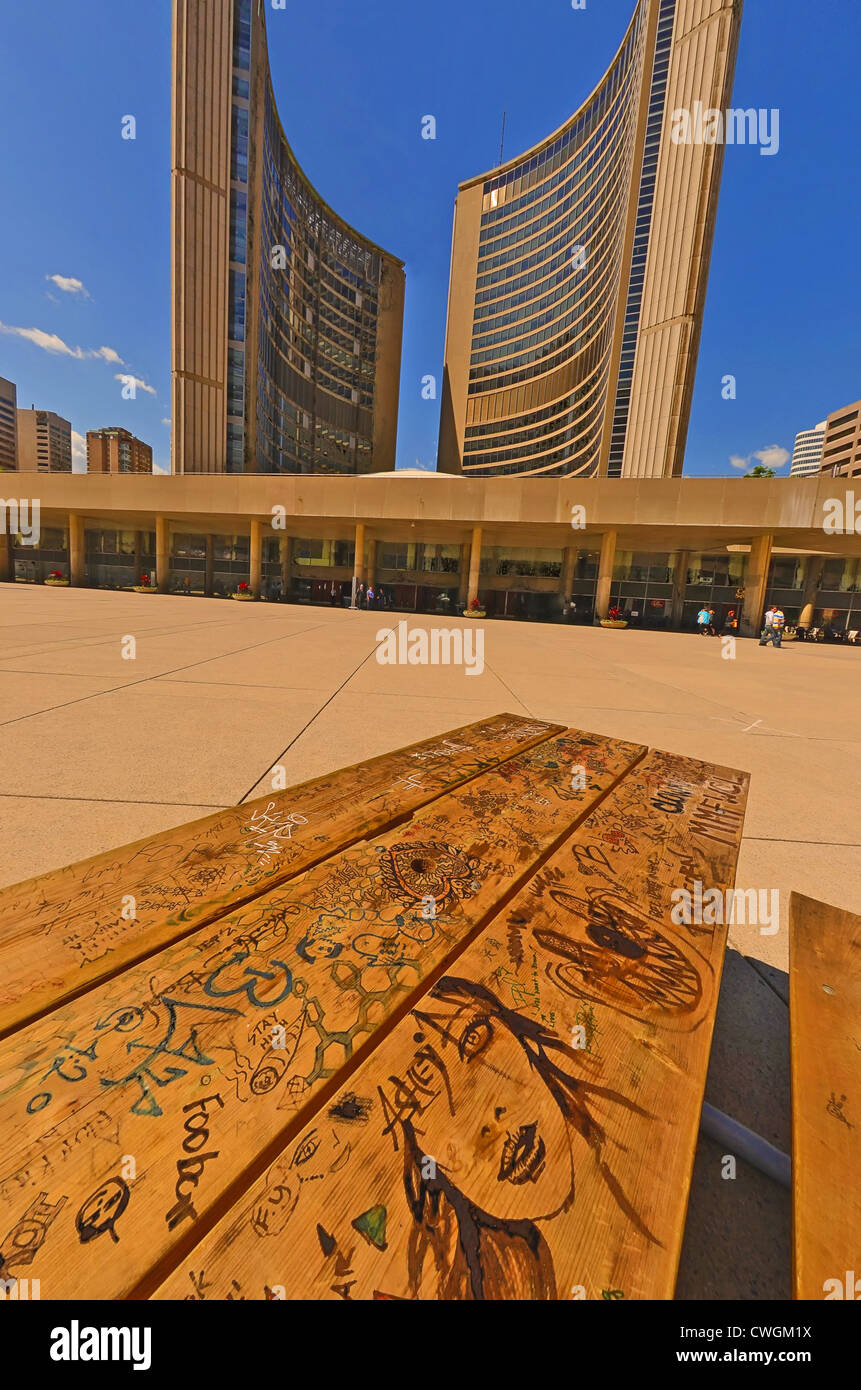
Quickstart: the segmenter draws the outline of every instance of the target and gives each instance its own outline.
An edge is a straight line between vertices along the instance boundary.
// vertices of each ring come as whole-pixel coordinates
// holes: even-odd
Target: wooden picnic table
[[[201,837],[232,865],[230,882],[200,893],[188,911],[153,912],[128,945],[111,932],[108,966],[70,984],[64,918],[52,919],[50,902],[81,906],[75,895],[98,882],[83,865],[5,893],[0,903],[14,904],[14,932],[0,935],[0,960],[27,939],[28,903],[40,949],[19,962],[0,1062],[0,1278],[39,1278],[42,1298],[667,1298],[673,1294],[727,927],[678,910],[679,889],[732,889],[747,794],[747,774],[539,721],[500,716],[376,763],[282,794],[281,807],[329,805],[321,854],[308,843],[254,882],[241,853],[248,809],[154,837],[169,878]],[[141,845],[109,855],[111,887],[99,910],[141,867]],[[420,766],[393,800],[391,772]],[[29,972],[36,985],[36,1010],[21,1009]],[[56,975],[62,985],[50,1003],[44,983]],[[344,828],[328,824],[344,806]]]
[[[795,1298],[809,1300],[858,1299],[861,1295],[861,1138],[861,917],[793,892],[790,903],[790,1029],[792,1090],[794,1274]]]

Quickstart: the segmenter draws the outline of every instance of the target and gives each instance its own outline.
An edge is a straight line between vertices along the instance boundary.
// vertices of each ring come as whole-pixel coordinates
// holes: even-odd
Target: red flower
[[[611,620],[618,620],[622,617],[621,612],[618,606],[614,605],[609,609],[609,613],[608,615]]]
[[[55,569],[50,572],[50,578],[55,579],[59,579],[63,578],[62,572]]]
[[[140,584],[143,586],[148,586],[150,582],[148,574],[143,574],[140,578]]]
[[[238,586],[238,591],[243,593],[247,591],[249,586],[247,582],[241,581]]]

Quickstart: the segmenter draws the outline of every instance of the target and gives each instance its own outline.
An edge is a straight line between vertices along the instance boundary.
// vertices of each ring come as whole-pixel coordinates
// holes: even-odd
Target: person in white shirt
[[[766,646],[770,641],[773,647],[780,648],[785,621],[785,615],[776,605],[772,605],[765,615],[764,626],[760,640],[760,646]]]

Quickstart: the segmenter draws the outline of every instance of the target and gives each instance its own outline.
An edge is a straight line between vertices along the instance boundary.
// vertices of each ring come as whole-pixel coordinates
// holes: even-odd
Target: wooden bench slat
[[[793,892],[790,899],[790,1024],[792,1111],[794,1262],[794,1292],[797,1299],[812,1300],[861,1298],[861,994],[861,917]]]
[[[348,1080],[296,1131],[266,1171],[153,1294],[159,1298],[410,1299],[670,1298],[673,1294],[726,937],[726,924],[696,913],[697,888],[725,890],[732,885],[747,796],[748,775],[654,751],[632,770],[499,915],[494,918]],[[685,912],[679,889],[692,893],[692,912]]]
[[[371,836],[456,785],[561,731],[561,726],[503,714],[218,813],[0,891],[0,1037],[133,962],[284,881],[358,839]],[[134,909],[133,920],[121,915]]]
[[[319,1091],[405,1011],[421,989],[646,750],[572,732],[542,744],[437,800],[407,823],[340,853],[0,1042],[0,1131],[4,1136],[0,1207],[0,1243],[10,1275],[40,1278],[42,1299],[73,1296],[85,1287],[90,1298],[115,1298],[131,1292],[152,1268],[194,1237],[197,1218],[222,1201],[268,1144],[277,1148]],[[45,1237],[30,1263],[8,1266],[17,1232],[41,1219]],[[436,916],[421,917],[424,896],[431,895]],[[574,769],[585,768],[584,785],[571,786]]]

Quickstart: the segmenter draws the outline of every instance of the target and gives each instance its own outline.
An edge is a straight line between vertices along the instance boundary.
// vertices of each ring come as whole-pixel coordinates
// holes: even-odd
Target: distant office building
[[[404,297],[404,264],[358,233],[326,205],[303,174],[281,127],[270,77],[264,5],[254,0],[173,0],[172,269],[172,466],[174,472],[361,473],[394,469]],[[325,74],[320,73],[321,97],[325,100]]]
[[[854,477],[861,476],[861,400],[836,411],[828,416],[823,444],[821,471],[835,476]]]
[[[136,438],[127,429],[116,427],[108,427],[87,433],[87,472],[120,474],[137,473],[153,473],[152,447]]]
[[[820,472],[826,426],[824,420],[813,429],[799,432],[796,436],[790,472],[790,476],[806,476]]]
[[[36,409],[34,405],[30,410],[19,408],[17,412],[19,469],[42,472],[72,472],[72,460],[71,423],[53,412]]]
[[[0,472],[18,470],[17,420],[17,394],[15,384],[0,376]]]
[[[724,149],[701,138],[675,143],[676,115],[726,108],[730,98],[741,16],[741,0],[639,0],[619,51],[595,91],[564,125],[530,150],[459,187],[455,208],[438,469],[487,476],[506,474],[541,476],[592,475],[660,477],[682,472]]]

